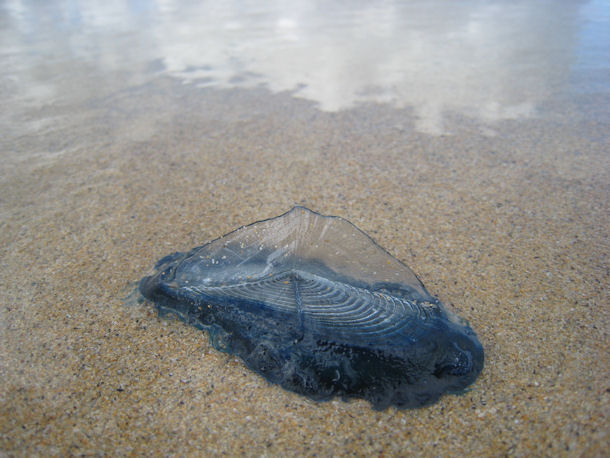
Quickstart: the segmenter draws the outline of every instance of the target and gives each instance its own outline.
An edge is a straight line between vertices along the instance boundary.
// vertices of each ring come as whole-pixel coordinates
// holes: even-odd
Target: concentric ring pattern
[[[330,333],[339,333],[344,337],[356,336],[362,338],[384,335],[389,336],[400,332],[412,324],[412,320],[426,320],[428,316],[427,308],[413,301],[395,297],[386,293],[377,292],[324,278],[304,271],[290,271],[276,274],[257,281],[248,281],[220,286],[189,286],[187,290],[210,297],[247,301],[258,304],[267,308],[296,315],[302,314],[309,326],[319,330],[323,329]]]

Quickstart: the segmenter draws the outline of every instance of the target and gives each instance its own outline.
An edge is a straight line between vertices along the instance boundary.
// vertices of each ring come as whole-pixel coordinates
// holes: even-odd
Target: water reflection
[[[570,91],[571,70],[588,66],[583,60],[604,58],[603,43],[609,36],[599,33],[600,11],[606,15],[601,25],[608,25],[608,8],[601,0],[590,2],[536,2],[522,1],[410,2],[394,1],[335,3],[298,0],[287,2],[237,1],[209,3],[171,0],[109,0],[94,2],[53,1],[45,4],[14,0],[4,2],[1,59],[11,67],[1,72],[25,82],[30,97],[52,96],[57,90],[49,80],[42,81],[28,72],[39,60],[60,55],[97,65],[103,71],[130,71],[132,76],[126,84],[135,84],[150,76],[150,70],[162,68],[164,73],[194,84],[224,88],[266,86],[273,92],[290,91],[296,96],[317,102],[322,110],[335,111],[370,102],[383,102],[399,107],[412,107],[418,119],[417,129],[432,133],[444,132],[443,119],[449,111],[465,114],[484,122],[535,115],[538,107],[551,97]],[[599,51],[591,55],[592,46]],[[608,61],[601,68],[607,71]]]

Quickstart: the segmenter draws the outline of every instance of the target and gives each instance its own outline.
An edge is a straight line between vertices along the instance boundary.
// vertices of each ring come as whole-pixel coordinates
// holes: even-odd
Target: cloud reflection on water
[[[235,1],[207,3],[170,0],[106,1],[96,2],[54,1],[45,11],[56,16],[54,33],[68,37],[48,46],[67,46],[75,58],[95,62],[104,69],[144,68],[152,62],[162,62],[166,73],[187,82],[223,88],[264,86],[273,92],[290,91],[296,96],[317,102],[321,110],[332,111],[350,108],[362,103],[379,102],[414,109],[419,130],[431,133],[443,133],[445,114],[452,112],[465,114],[486,123],[535,115],[537,108],[552,96],[565,91],[578,51],[581,2],[529,2],[525,1],[409,2],[393,1],[334,3],[297,0],[289,2]],[[32,33],[40,15],[30,3],[14,0],[4,3],[11,20],[22,33]]]

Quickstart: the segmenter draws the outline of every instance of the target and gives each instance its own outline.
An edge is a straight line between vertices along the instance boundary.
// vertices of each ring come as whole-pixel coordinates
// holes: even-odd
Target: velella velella
[[[282,215],[247,225],[185,253],[174,253],[159,260],[152,273],[141,280],[139,288],[142,294],[155,304],[160,314],[173,313],[186,322],[207,331],[215,348],[241,357],[247,366],[273,383],[316,400],[326,400],[334,397],[367,399],[375,409],[419,407],[434,402],[444,393],[459,393],[474,382],[484,366],[483,348],[467,322],[445,309],[439,300],[430,294],[412,270],[381,247],[369,236],[344,218],[322,215],[303,207],[295,207]]]

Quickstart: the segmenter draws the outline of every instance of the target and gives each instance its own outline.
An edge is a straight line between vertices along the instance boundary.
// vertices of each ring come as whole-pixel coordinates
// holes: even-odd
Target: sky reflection
[[[537,109],[551,97],[591,88],[607,92],[610,40],[609,6],[601,0],[586,2],[473,1],[461,2],[438,1],[333,3],[298,0],[287,2],[236,1],[208,3],[167,0],[108,0],[96,2],[52,1],[43,6],[31,2],[12,0],[1,3],[0,58],[5,65],[0,75],[26,83],[31,98],[49,96],[58,92],[53,83],[32,75],[32,68],[49,59],[72,59],[96,65],[101,71],[132,71],[132,77],[125,84],[138,84],[150,77],[151,67],[192,84],[224,88],[265,86],[273,92],[290,91],[294,96],[314,101],[325,111],[348,109],[362,103],[379,102],[413,109],[420,132],[443,133],[445,116],[452,112],[468,115],[484,123],[537,115]],[[598,72],[592,77],[582,78],[583,72]]]

